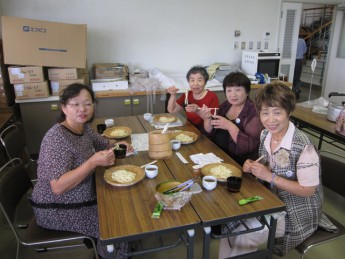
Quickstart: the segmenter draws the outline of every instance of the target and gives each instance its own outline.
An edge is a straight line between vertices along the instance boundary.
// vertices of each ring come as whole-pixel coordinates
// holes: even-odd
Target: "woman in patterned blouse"
[[[256,107],[265,130],[261,134],[261,143],[259,149],[259,156],[263,158],[258,162],[247,159],[243,166],[243,171],[252,174],[267,185],[286,205],[286,212],[276,213],[277,225],[274,253],[281,256],[293,249],[310,236],[320,226],[330,231],[335,230],[333,225],[322,212],[323,191],[322,186],[318,152],[305,134],[298,129],[290,122],[289,117],[295,108],[296,100],[293,92],[283,83],[266,84],[256,95]],[[254,251],[268,239],[268,228],[266,227],[262,230],[230,238],[221,239],[219,258],[233,256]],[[255,217],[245,220],[249,227],[254,227],[259,225]],[[242,230],[243,226],[239,224],[235,228],[234,232]]]
[[[93,118],[95,97],[93,91],[87,86],[80,84],[73,84],[64,89],[60,96],[61,111],[59,121],[46,134],[42,140],[38,162],[38,181],[34,188],[32,196],[32,203],[38,225],[48,229],[78,232],[99,239],[98,214],[94,175],[95,168],[99,166],[110,166],[114,164],[115,158],[112,149],[115,141],[104,138],[93,130],[88,123]],[[107,256],[106,249],[98,244],[98,252],[102,258]],[[120,251],[127,251],[127,244],[122,242]],[[128,146],[129,150],[133,149],[125,142],[121,142]],[[126,258],[120,255],[116,258]]]

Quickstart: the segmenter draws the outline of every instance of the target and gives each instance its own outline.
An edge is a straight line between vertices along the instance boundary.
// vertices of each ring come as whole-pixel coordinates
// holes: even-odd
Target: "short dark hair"
[[[276,81],[276,82],[264,85],[261,89],[259,89],[255,97],[255,104],[258,113],[262,110],[262,106],[265,105],[269,107],[280,107],[286,110],[287,113],[290,114],[294,111],[296,103],[296,99],[293,92],[287,85],[280,81]]]
[[[89,86],[83,84],[77,83],[75,83],[70,85],[63,90],[61,92],[59,98],[60,96],[60,105],[67,105],[67,104],[70,99],[75,97],[79,95],[82,90],[84,89],[88,91],[91,97],[92,101],[92,103],[95,103],[95,95],[93,91]],[[65,121],[66,117],[66,116],[62,110],[61,108],[60,110],[60,114],[58,118],[58,122],[62,122]],[[94,114],[90,120],[91,121],[92,121],[94,117]]]
[[[187,72],[186,79],[187,77],[187,81],[189,81],[190,75],[193,74],[200,73],[203,77],[206,83],[209,79],[209,75],[207,71],[204,67],[200,66],[194,66]]]
[[[251,83],[248,77],[244,74],[240,72],[232,72],[225,77],[223,81],[223,88],[224,92],[226,91],[226,87],[239,86],[240,86],[244,87],[247,94],[249,94],[251,89]]]

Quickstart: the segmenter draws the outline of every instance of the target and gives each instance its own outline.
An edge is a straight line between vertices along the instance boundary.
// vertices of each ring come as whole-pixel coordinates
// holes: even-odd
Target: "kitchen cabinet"
[[[100,118],[105,117],[112,117],[125,116],[140,115],[147,112],[150,112],[154,114],[165,113],[165,94],[157,94],[155,95],[145,95],[123,96],[118,96],[97,98],[96,107],[96,117]]]
[[[154,95],[151,94],[147,95],[146,92],[135,93],[131,93],[127,91],[112,91],[112,94],[108,91],[106,96],[102,96],[102,94],[96,93],[95,117],[103,118],[110,117],[125,116],[140,115],[148,111],[155,114],[161,113],[165,113],[166,109],[165,101],[166,97],[165,90]],[[20,107],[25,137],[26,139],[28,150],[31,155],[35,155],[39,153],[41,142],[45,134],[57,121],[60,112],[59,105],[59,99],[56,95],[46,98],[20,100],[16,100]]]
[[[30,102],[20,103],[21,114],[26,141],[29,153],[32,154],[38,154],[40,148],[41,142],[45,134],[57,121],[59,113],[59,101],[50,101],[42,102],[39,101],[35,102]]]

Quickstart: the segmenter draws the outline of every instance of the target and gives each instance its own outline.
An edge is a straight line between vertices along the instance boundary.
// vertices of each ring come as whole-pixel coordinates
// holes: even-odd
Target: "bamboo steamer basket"
[[[156,130],[149,132],[149,144],[155,144],[170,143],[171,138],[170,134],[161,134],[162,131],[160,130]]]
[[[161,130],[157,130],[149,132],[149,157],[153,159],[161,159],[168,158],[172,156],[172,149],[170,141],[170,135],[168,134],[161,134]]]

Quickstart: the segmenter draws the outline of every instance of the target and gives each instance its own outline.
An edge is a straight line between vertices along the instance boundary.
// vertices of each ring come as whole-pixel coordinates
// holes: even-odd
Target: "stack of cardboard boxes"
[[[69,84],[77,82],[85,84],[89,84],[89,79],[88,72],[86,68],[86,55],[87,51],[86,40],[86,25],[79,25],[36,20],[14,17],[2,16],[2,30],[3,40],[4,62],[9,65],[8,69],[10,80],[14,87],[17,99],[40,98],[52,95],[56,95]]]
[[[64,89],[69,85],[74,83],[89,84],[89,76],[88,71],[87,69],[73,68],[49,68],[48,71],[48,77],[50,81],[51,90],[53,96],[58,96],[60,92]]]
[[[7,70],[7,66],[4,63],[2,48],[2,40],[0,40],[0,112],[14,112],[16,108],[15,105],[15,95],[13,87],[10,84]]]
[[[22,67],[14,66],[8,67],[10,83],[13,84],[16,96],[16,99],[20,99],[37,98],[49,97],[49,88],[48,83],[45,79],[43,73],[43,67],[33,66]]]

